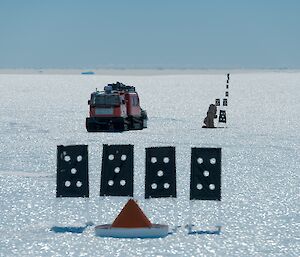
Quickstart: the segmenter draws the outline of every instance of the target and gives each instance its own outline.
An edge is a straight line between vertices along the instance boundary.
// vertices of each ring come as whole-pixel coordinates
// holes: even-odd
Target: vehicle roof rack
[[[122,91],[131,92],[135,92],[135,87],[133,86],[128,86],[120,82],[116,82],[116,83],[109,84],[106,86],[110,86],[113,92],[114,91]]]

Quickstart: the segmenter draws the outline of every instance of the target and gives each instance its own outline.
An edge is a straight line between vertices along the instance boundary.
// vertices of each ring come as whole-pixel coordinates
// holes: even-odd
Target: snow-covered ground
[[[200,129],[209,104],[216,98],[224,95],[226,72],[196,74],[144,75],[96,75],[88,76],[71,74],[67,75],[44,74],[0,75],[0,90],[1,94],[0,115],[0,256],[300,256],[300,199],[299,194],[300,178],[300,71],[286,71],[244,72],[231,73],[227,129]],[[172,225],[177,222],[182,226],[177,233],[162,239],[116,239],[94,237],[94,227],[90,227],[82,234],[55,234],[49,230],[51,226],[60,223],[68,225],[83,223],[88,216],[86,209],[89,204],[89,218],[96,224],[111,223],[127,200],[122,198],[104,199],[99,197],[102,144],[134,144],[135,198],[152,222]],[[106,84],[116,81],[136,86],[143,108],[147,110],[149,118],[147,130],[120,133],[87,133],[85,129],[85,119],[88,113],[87,101],[90,94],[96,87],[100,89]],[[88,203],[80,199],[64,199],[60,201],[55,198],[56,168],[56,146],[63,144],[87,144],[89,148],[90,196]],[[189,203],[189,180],[191,147],[222,147],[222,203],[195,202],[191,210]],[[177,184],[177,200],[144,200],[145,146],[176,146]],[[204,226],[222,222],[222,231],[220,235],[187,235],[184,225],[188,223],[189,215],[195,225]]]

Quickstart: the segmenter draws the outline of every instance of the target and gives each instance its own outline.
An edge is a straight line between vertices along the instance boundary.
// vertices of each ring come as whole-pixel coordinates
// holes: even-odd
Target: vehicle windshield
[[[118,95],[96,95],[93,100],[93,104],[100,105],[120,105],[120,99]]]

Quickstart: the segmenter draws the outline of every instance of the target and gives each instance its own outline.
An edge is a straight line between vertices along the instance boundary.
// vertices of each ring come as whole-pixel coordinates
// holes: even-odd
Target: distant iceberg
[[[91,75],[96,74],[92,71],[84,71],[86,72],[81,72],[81,74],[86,75]]]

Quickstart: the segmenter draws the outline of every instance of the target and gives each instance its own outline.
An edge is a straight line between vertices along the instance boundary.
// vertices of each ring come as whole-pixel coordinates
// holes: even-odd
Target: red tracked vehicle
[[[89,106],[89,117],[86,118],[86,128],[88,132],[118,131],[135,130],[140,130],[147,127],[147,120],[148,120],[146,111],[141,108],[138,95],[133,86],[128,86],[118,82],[113,84],[109,84],[104,87],[104,91],[99,91],[97,90],[91,94],[91,98],[88,102]]]

